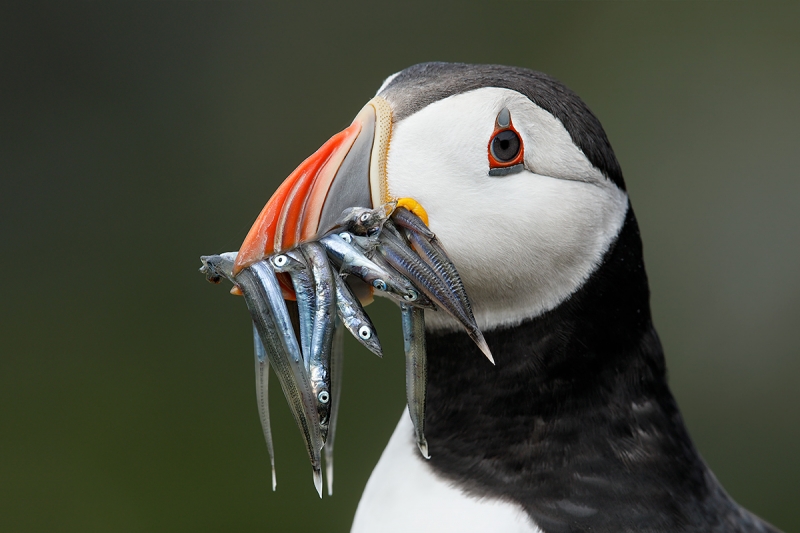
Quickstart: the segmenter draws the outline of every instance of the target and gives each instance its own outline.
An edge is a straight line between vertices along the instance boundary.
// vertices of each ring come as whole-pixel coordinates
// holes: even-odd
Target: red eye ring
[[[524,146],[520,135],[514,127],[507,109],[503,109],[498,116],[498,120],[496,118],[494,131],[490,139],[487,147],[487,151],[490,169],[505,168],[511,167],[524,163]]]

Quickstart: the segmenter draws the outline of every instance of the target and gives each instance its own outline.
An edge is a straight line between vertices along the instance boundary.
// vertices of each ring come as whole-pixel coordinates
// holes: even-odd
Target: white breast
[[[405,533],[409,532],[464,533],[542,533],[519,505],[494,499],[477,498],[466,494],[435,474],[429,465],[419,454],[413,440],[413,428],[407,409],[402,415],[399,423],[370,478],[357,509],[351,533]]]

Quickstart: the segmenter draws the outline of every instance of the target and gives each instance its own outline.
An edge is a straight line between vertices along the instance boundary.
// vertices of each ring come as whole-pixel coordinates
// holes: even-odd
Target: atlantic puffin
[[[618,162],[600,122],[576,94],[547,74],[516,67],[435,62],[415,65],[389,77],[348,127],[300,165],[269,200],[245,239],[235,263],[239,270],[275,251],[289,248],[327,229],[344,209],[357,206],[374,208],[394,200],[419,208],[457,267],[496,364],[489,362],[454,320],[434,310],[425,313],[429,368],[425,425],[430,459],[419,454],[406,410],[367,485],[355,515],[352,532],[521,532],[774,532],[778,530],[735,503],[722,488],[693,445],[667,383],[664,353],[652,321],[640,234]]]

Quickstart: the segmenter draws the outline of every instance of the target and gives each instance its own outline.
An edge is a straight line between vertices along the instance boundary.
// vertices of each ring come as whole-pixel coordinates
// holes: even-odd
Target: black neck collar
[[[429,333],[427,337],[429,359],[426,429],[432,469],[470,493],[518,502],[544,531],[708,531],[710,517],[740,512],[714,480],[692,445],[666,381],[663,351],[651,321],[648,288],[638,227],[631,208],[617,240],[588,282],[558,308],[513,328],[485,332],[497,364],[493,368],[464,333]]]

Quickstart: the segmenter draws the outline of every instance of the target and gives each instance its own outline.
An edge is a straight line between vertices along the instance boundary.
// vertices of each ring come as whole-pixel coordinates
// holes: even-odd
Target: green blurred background
[[[347,531],[364,485],[405,404],[399,318],[390,305],[373,310],[387,353],[381,361],[350,341],[337,446],[335,495],[317,499],[299,436],[277,386],[272,391],[279,491],[270,492],[269,464],[254,401],[250,327],[244,304],[197,273],[199,255],[235,249],[278,182],[331,135],[346,126],[387,75],[414,63],[431,60],[505,63],[543,70],[559,78],[581,95],[602,121],[621,162],[643,233],[656,323],[666,349],[672,387],[700,452],[735,499],[787,531],[800,530],[800,356],[800,181],[797,174],[800,149],[800,9],[797,3],[689,2],[394,4],[183,2],[62,2],[49,4],[4,2],[0,8],[0,235],[7,268],[0,304],[0,532],[65,531]]]

